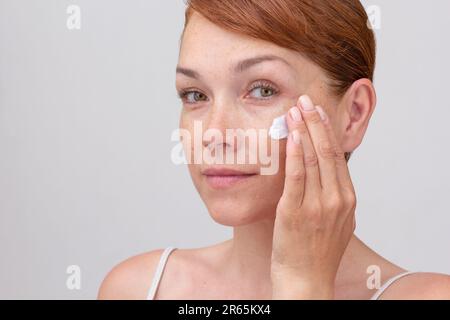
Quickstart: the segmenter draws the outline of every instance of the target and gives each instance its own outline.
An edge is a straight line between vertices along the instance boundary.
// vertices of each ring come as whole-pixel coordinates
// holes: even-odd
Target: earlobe
[[[342,101],[342,113],[343,111],[342,122],[343,127],[341,145],[343,151],[347,153],[353,152],[362,142],[363,138],[376,105],[376,93],[372,82],[368,79],[360,79],[354,83],[346,92]]]

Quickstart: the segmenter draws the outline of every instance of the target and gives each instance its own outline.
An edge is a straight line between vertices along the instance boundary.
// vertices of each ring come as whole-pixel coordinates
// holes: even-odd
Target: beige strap
[[[160,258],[157,268],[153,277],[151,285],[148,293],[147,300],[153,300],[156,294],[165,266],[169,256],[172,251],[176,249],[175,247],[167,247],[163,252]]]
[[[378,300],[378,299],[384,291],[396,281],[403,277],[416,272],[408,271],[403,273],[402,273],[395,276],[386,281],[380,289],[378,289],[376,293],[372,296],[370,300]]]

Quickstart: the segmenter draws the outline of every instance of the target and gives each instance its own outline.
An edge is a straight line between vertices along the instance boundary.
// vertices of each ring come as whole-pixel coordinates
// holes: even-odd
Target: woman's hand
[[[356,197],[344,154],[339,147],[328,117],[320,106],[315,108],[309,96],[301,96],[298,105],[290,110],[287,119],[290,134],[287,143],[286,174],[283,194],[278,204],[274,230],[271,270],[273,293],[273,299],[333,299],[335,278],[341,259],[355,228],[355,219]]]

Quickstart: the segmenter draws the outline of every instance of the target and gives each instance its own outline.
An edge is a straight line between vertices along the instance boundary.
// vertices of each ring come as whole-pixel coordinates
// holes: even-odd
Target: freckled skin
[[[307,93],[317,101],[332,108],[334,100],[325,89],[323,83],[326,78],[322,70],[295,52],[264,41],[256,40],[226,32],[197,15],[191,20],[186,29],[180,50],[179,65],[198,71],[205,81],[197,81],[181,75],[177,75],[177,89],[192,87],[199,90],[209,99],[200,103],[195,110],[185,107],[181,113],[180,128],[185,129],[194,134],[193,124],[195,120],[203,121],[203,129],[216,128],[225,133],[225,129],[269,129],[274,118],[284,114],[295,104],[301,94]],[[259,176],[244,186],[218,192],[210,190],[200,172],[200,166],[193,164],[188,166],[195,186],[216,222],[231,226],[247,224],[260,219],[274,217],[277,204],[283,192],[284,178],[285,140],[280,142],[279,162],[280,166],[277,174],[268,176]],[[291,67],[273,61],[261,63],[242,75],[236,75],[230,71],[234,62],[255,56],[255,52],[259,55],[270,54],[280,56],[290,63]],[[271,80],[281,92],[264,101],[248,98],[250,84],[261,79]],[[260,167],[260,163],[255,165],[235,165],[238,170],[254,170]],[[332,111],[329,117],[333,117]]]

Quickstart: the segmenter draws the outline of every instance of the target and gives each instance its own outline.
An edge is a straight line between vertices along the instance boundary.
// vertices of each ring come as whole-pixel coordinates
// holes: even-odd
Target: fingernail
[[[294,130],[292,133],[292,137],[295,144],[299,145],[301,143],[300,132],[299,134],[298,130]]]
[[[300,104],[304,111],[312,111],[314,110],[314,106],[312,101],[309,96],[305,95],[302,95],[299,99]]]
[[[325,122],[327,120],[327,116],[325,112],[322,107],[318,106],[316,108],[317,110],[320,115],[321,119]]]
[[[294,121],[298,122],[302,121],[302,116],[300,110],[299,111],[298,107],[295,107],[291,108],[289,112],[290,112],[291,117]]]

